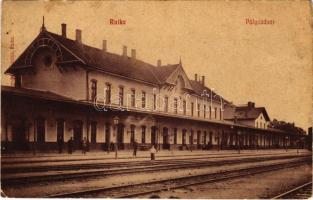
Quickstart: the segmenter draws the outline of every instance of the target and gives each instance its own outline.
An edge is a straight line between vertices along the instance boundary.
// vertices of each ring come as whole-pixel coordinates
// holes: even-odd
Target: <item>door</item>
[[[57,139],[61,139],[62,142],[64,142],[64,120],[62,119],[58,119],[57,122]]]
[[[201,142],[201,131],[197,131],[197,142],[198,148],[200,148]]]
[[[169,149],[170,148],[169,139],[168,128],[163,128],[163,149]]]
[[[74,124],[73,132],[74,138],[73,137],[74,143],[74,147],[77,149],[81,149],[81,142],[83,138],[82,139],[83,127],[82,121],[75,121]]]
[[[124,126],[123,124],[119,124],[118,126],[117,133],[117,141],[118,149],[124,149]]]
[[[25,119],[21,117],[18,116],[13,119],[12,128],[12,132],[13,136],[12,138],[14,147],[12,148],[19,150],[26,150],[27,146],[26,133],[27,132],[25,123]]]
[[[193,145],[194,133],[191,129],[189,140],[189,142],[192,146]]]
[[[151,145],[156,145],[157,143],[157,134],[156,127],[154,126],[152,127],[151,128]]]
[[[130,142],[132,145],[135,141],[135,125],[132,125],[130,126],[131,130],[131,135]]]
[[[186,131],[187,130],[183,129],[182,134],[182,144],[185,145],[186,145]]]
[[[108,123],[106,123],[105,128],[105,137],[106,145],[105,149],[108,150],[110,149],[110,138],[111,140],[110,135],[110,124]]]
[[[97,130],[97,122],[91,122],[91,142],[92,144],[96,144],[96,140]]]
[[[36,123],[37,137],[37,143],[44,143],[45,141],[45,122],[44,118],[40,118],[36,120],[38,121]]]

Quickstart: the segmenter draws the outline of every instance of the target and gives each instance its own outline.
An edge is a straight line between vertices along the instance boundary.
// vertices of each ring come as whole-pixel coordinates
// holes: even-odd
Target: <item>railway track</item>
[[[291,190],[288,191],[278,195],[272,198],[273,199],[310,199],[308,198],[312,197],[312,181],[311,181],[304,184],[291,189]]]
[[[71,162],[70,164],[50,165],[43,166],[33,165],[25,166],[13,165],[13,163],[6,163],[6,164],[2,162],[1,173],[4,174],[14,173],[31,172],[39,172],[39,171],[43,172],[45,171],[60,170],[64,171],[64,170],[87,169],[106,168],[123,166],[131,164],[132,166],[137,165],[139,166],[148,165],[152,162],[148,161],[128,161],[126,162],[122,162],[100,163],[76,163],[75,165]],[[231,155],[215,156],[209,155],[211,156],[205,156],[190,158],[187,160],[200,160],[204,159],[227,158],[234,158],[238,157],[239,158],[244,156],[247,157],[263,156],[278,155],[287,155],[284,152],[279,154],[262,154],[254,155],[256,154],[240,155]],[[185,162],[187,158],[172,158],[170,159],[165,159],[153,161],[156,163],[162,163],[179,162],[177,161]],[[45,163],[54,163],[59,161],[48,161]],[[86,160],[81,159],[76,161],[86,161]],[[88,160],[89,161],[94,161],[94,159]],[[70,162],[69,160],[64,162]],[[299,156],[304,156],[302,155],[296,155]]]
[[[168,171],[178,169],[187,169],[202,168],[214,166],[229,165],[267,161],[278,160],[285,160],[289,159],[298,158],[302,159],[311,158],[311,156],[305,155],[307,156],[284,156],[266,157],[248,158],[244,158],[233,160],[206,161],[200,160],[187,160],[189,161],[184,160],[184,162],[164,163],[156,161],[157,162],[146,162],[150,165],[139,165],[129,166],[125,168],[125,165],[121,167],[123,168],[95,170],[89,171],[79,170],[69,173],[60,173],[60,171],[56,171],[55,173],[47,174],[38,173],[34,175],[20,176],[6,177],[5,174],[2,174],[1,181],[2,185],[4,186],[28,184],[42,182],[62,181],[69,180],[86,178],[110,176],[115,175],[121,175],[139,173],[153,172],[158,171]]]
[[[97,198],[95,197],[120,198],[132,198],[155,193],[166,190],[170,190],[187,187],[189,186],[220,181],[231,179],[240,178],[246,176],[258,174],[282,169],[295,167],[307,163],[312,163],[311,159],[306,159],[304,160],[291,162],[278,164],[274,164],[252,167],[245,168],[214,173],[210,173],[198,175],[193,175],[185,177],[172,178],[168,179],[154,181],[150,181],[142,183],[110,187],[101,187],[94,189],[88,190],[84,190],[72,192],[55,194],[46,196],[44,197],[57,198],[64,198],[83,197],[87,198],[90,197]]]

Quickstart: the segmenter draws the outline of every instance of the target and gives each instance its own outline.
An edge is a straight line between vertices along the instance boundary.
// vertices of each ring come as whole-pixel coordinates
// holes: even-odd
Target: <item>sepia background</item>
[[[61,34],[61,23],[67,23],[67,34],[69,38],[74,39],[75,29],[82,29],[82,42],[95,47],[102,48],[102,40],[107,39],[109,52],[122,54],[122,44],[137,50],[137,58],[155,65],[158,59],[162,59],[162,64],[169,64],[178,63],[180,58],[189,78],[193,79],[195,73],[206,76],[206,85],[214,89],[228,100],[236,104],[242,104],[253,100],[257,106],[265,106],[271,118],[295,123],[306,130],[312,123],[312,23],[310,1],[296,1],[160,1],[112,2],[108,1],[70,2],[26,1],[22,2],[6,1],[2,2],[2,12],[1,83],[5,85],[10,85],[10,77],[3,74],[11,63],[11,55],[13,51],[16,59],[38,34],[42,23],[42,16],[45,16],[45,25],[48,31]],[[246,19],[266,19],[275,21],[274,25],[246,25]],[[109,25],[109,19],[119,19],[126,20],[126,25]],[[14,49],[9,48],[12,37],[14,37]]]

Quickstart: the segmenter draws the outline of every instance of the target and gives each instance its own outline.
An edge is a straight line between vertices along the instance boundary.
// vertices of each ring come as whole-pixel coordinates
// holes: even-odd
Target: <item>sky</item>
[[[310,1],[223,1],[143,1],[120,1],[116,2],[106,1],[71,2],[67,1],[52,2],[46,1],[2,1],[2,11],[1,84],[10,85],[10,78],[3,72],[10,66],[12,51],[16,59],[38,34],[42,23],[42,16],[45,16],[45,25],[48,31],[61,34],[61,23],[67,23],[67,34],[69,38],[75,39],[75,29],[82,29],[82,42],[95,47],[101,48],[103,39],[107,40],[107,47],[109,52],[121,54],[123,45],[128,46],[128,53],[133,47],[137,52],[137,58],[155,65],[158,59],[162,59],[162,64],[171,64],[178,63],[181,57],[183,67],[190,79],[194,79],[194,74],[204,75],[206,86],[213,88],[226,99],[236,104],[244,104],[250,101],[255,102],[256,106],[265,107],[271,119],[276,119],[292,122],[306,130],[312,123],[312,38]],[[273,20],[275,24],[261,25],[254,25],[246,24],[246,19],[263,20]],[[110,25],[110,19],[119,19],[127,21],[125,25]],[[12,37],[14,37],[14,49],[9,49]]]

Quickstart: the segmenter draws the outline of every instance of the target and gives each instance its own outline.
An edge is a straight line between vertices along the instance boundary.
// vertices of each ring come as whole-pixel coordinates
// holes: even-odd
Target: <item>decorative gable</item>
[[[56,60],[56,64],[61,71],[62,66],[63,66],[68,63],[73,63],[82,62],[82,61],[78,59],[75,55],[51,36],[50,37],[49,32],[45,31],[41,31],[39,34],[31,43],[26,49],[17,59],[8,69],[6,72],[7,73],[13,74],[18,73],[22,71],[29,70],[33,69],[33,59],[37,52],[41,50],[42,49],[49,49],[55,56]]]
[[[191,91],[193,91],[193,89],[187,76],[180,63],[177,68],[171,73],[165,81],[166,84],[172,85],[180,88],[176,88],[179,89]]]

